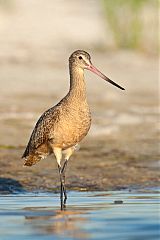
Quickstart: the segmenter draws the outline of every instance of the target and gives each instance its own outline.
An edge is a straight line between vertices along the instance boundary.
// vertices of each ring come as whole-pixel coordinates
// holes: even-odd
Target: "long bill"
[[[119,88],[122,90],[126,90],[125,89],[113,81],[107,77],[102,73],[95,67],[91,64],[92,65],[90,65],[85,68],[91,71],[99,76],[106,81]]]

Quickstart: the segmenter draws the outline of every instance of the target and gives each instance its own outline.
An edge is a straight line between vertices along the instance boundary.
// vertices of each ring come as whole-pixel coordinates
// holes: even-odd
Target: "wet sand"
[[[86,147],[82,146],[81,152],[76,153],[69,162],[66,174],[67,182],[67,189],[70,190],[90,191],[101,190],[115,190],[120,189],[153,186],[158,186],[159,173],[158,156],[146,154],[132,154],[119,148],[115,141],[105,143],[105,142],[99,139],[97,142],[91,139],[86,142]],[[42,161],[34,167],[28,168],[22,167],[22,161],[20,157],[23,151],[22,148],[15,148],[11,149],[1,149],[0,162],[1,166],[0,173],[0,193],[10,193],[28,191],[55,191],[59,190],[59,179],[56,161],[55,161],[51,155],[49,158]]]

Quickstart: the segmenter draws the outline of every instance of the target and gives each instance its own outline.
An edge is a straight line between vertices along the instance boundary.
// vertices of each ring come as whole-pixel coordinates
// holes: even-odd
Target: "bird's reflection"
[[[89,238],[89,234],[82,229],[81,230],[81,226],[83,223],[84,225],[87,220],[84,216],[84,212],[86,215],[86,211],[70,210],[69,212],[68,210],[62,211],[57,211],[52,209],[44,208],[26,208],[27,211],[25,215],[26,223],[30,225],[31,228],[32,226],[32,231],[34,228],[35,233],[40,234],[69,237],[73,237],[76,239],[87,239]]]

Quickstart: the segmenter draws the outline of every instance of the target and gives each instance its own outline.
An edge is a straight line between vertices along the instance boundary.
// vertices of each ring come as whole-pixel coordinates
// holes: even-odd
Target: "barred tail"
[[[33,151],[30,150],[29,145],[27,147],[22,157],[24,160],[25,158],[24,165],[25,166],[30,166],[34,165],[42,159],[46,158],[48,155],[52,153],[52,149],[47,144],[43,144],[38,147],[38,148]]]
[[[45,158],[43,156],[36,154],[30,154],[30,155],[26,157],[24,162],[24,166],[30,166],[34,165],[38,162],[43,158]]]

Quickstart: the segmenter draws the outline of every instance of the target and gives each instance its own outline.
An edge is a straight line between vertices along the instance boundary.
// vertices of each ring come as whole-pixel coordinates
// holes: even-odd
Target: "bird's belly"
[[[63,149],[66,149],[75,145],[81,141],[87,134],[90,128],[91,123],[91,119],[89,118],[83,119],[83,120],[74,118],[76,119],[72,120],[70,120],[59,122],[59,124],[54,128],[54,132],[52,133],[53,137],[52,140],[53,144],[55,147],[59,147]]]

